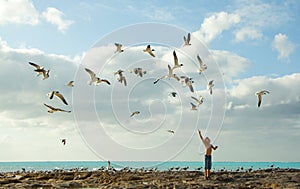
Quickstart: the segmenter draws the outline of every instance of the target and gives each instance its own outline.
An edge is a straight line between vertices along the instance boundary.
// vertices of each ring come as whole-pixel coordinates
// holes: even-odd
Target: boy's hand
[[[198,132],[201,136],[201,132],[198,128]]]

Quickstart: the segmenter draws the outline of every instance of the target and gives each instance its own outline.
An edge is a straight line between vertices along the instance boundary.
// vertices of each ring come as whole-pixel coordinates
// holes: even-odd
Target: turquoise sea
[[[23,168],[27,171],[43,171],[59,169],[62,170],[67,170],[77,168],[91,171],[96,170],[103,166],[107,167],[107,161],[50,161],[48,162],[0,162],[0,172],[7,172],[22,171]],[[171,169],[169,168],[175,167],[177,168],[190,167],[187,169],[191,171],[203,166],[203,162],[173,161],[166,162],[150,161],[117,161],[115,162],[111,161],[111,166],[118,170],[125,167],[138,168],[143,168],[147,169],[156,168],[161,171]],[[213,170],[219,170],[226,169],[224,170],[234,171],[243,166],[244,171],[250,168],[254,170],[262,169],[271,168],[271,165],[274,168],[289,168],[300,169],[300,162],[213,162]]]

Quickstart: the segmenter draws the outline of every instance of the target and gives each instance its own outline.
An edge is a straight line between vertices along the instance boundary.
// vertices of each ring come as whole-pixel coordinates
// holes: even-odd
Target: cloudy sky
[[[299,61],[300,27],[300,4],[297,0],[267,1],[250,1],[237,0],[225,1],[209,0],[184,2],[175,0],[171,1],[72,1],[0,0],[0,79],[1,85],[0,104],[0,161],[94,160],[172,160],[201,161],[204,149],[197,135],[196,130],[201,128],[203,135],[210,137],[219,148],[214,154],[214,161],[300,161],[300,153],[297,147],[300,141],[300,68]],[[166,75],[168,71],[168,64],[173,67],[173,54],[174,49],[182,66],[174,70],[175,75],[193,78],[194,93],[175,79],[163,79],[154,85],[156,78]],[[88,85],[89,76],[84,67],[92,70],[101,78],[111,81],[111,86],[102,83],[98,86]],[[33,71],[34,67],[28,65],[29,61],[34,62],[50,70],[50,77],[44,80]],[[46,94],[53,90],[57,90],[64,95],[69,105],[65,105],[56,98],[50,100]],[[199,106],[197,111],[192,111],[190,103],[195,103],[191,96],[198,97],[202,95],[205,101]],[[43,103],[59,108],[72,111],[71,113],[57,112],[50,115]],[[122,85],[113,73],[121,68],[127,80],[127,86]],[[258,109],[256,91],[267,90],[271,93],[263,96],[262,105]],[[197,73],[198,64],[196,56],[199,55],[208,68],[201,74]],[[138,67],[142,68],[147,72],[142,78],[129,71]],[[183,37],[191,33],[191,46],[183,46]],[[115,54],[115,42],[122,43],[124,52]],[[152,46],[155,57],[143,52],[148,43]],[[214,80],[213,95],[208,94],[207,84],[210,80]],[[72,79],[75,85],[72,89],[65,85]],[[175,90],[179,95],[174,98],[168,94]],[[130,117],[132,111],[140,111],[140,114]],[[68,141],[65,146],[60,142],[63,137]],[[175,134],[167,133],[168,129],[174,130]]]

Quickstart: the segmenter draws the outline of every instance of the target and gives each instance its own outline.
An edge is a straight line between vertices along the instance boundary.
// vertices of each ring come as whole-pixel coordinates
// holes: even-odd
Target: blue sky
[[[215,153],[215,161],[300,161],[300,152],[293,152],[293,156],[287,156],[299,142],[300,128],[300,98],[299,94],[300,68],[299,62],[300,4],[297,0],[275,1],[245,1],[241,0],[223,1],[110,1],[60,1],[0,0],[0,45],[1,83],[0,132],[0,146],[4,151],[0,156],[0,161],[55,160],[98,160],[99,158],[121,160],[200,160],[203,148],[194,130],[198,128],[213,134],[214,143],[221,147]],[[180,60],[185,66],[177,73],[194,75],[187,65],[191,60],[183,54],[185,53],[194,59],[198,53],[209,66],[205,76],[198,77],[200,85],[196,87],[197,91],[192,94],[172,80],[165,80],[164,84],[158,85],[159,90],[149,89],[131,73],[125,73],[129,81],[136,84],[122,89],[112,73],[120,68],[127,69],[137,65],[136,58],[142,61],[154,61],[141,52],[146,43],[153,43],[156,55],[155,62],[165,62],[165,64],[145,67],[149,72],[144,78],[144,84],[165,72],[167,63],[174,60],[171,53],[175,48]],[[183,36],[190,32],[192,36],[190,47],[175,46],[171,44],[157,45],[155,41],[133,44],[140,31],[134,30],[129,38],[110,39],[125,28],[130,30],[134,24],[148,24],[160,25],[149,32],[162,41],[169,36],[163,33],[163,29],[176,28],[174,44],[183,43]],[[99,113],[101,125],[105,125],[104,131],[117,143],[129,148],[129,152],[122,151],[121,157],[112,150],[101,153],[101,148],[115,147],[115,144],[99,144],[94,135],[90,140],[85,136],[81,137],[79,131],[87,125],[99,125]],[[149,109],[134,121],[127,120],[127,116],[113,108],[114,101],[94,98],[90,102],[81,100],[82,97],[93,97],[94,93],[108,97],[121,94],[132,95],[130,99],[126,98],[120,104],[131,111],[132,107]],[[82,68],[87,67],[99,71],[99,61],[105,69],[100,74],[114,82],[111,88],[102,85],[95,88],[87,85],[88,76]],[[135,130],[137,124],[154,125],[160,120],[163,125],[155,131],[164,130],[167,123],[179,133],[173,137],[165,133],[152,133],[148,130]],[[51,69],[50,79],[43,81],[35,76],[27,61],[37,62]],[[206,128],[211,117],[212,104],[223,109],[212,118],[217,119],[225,112],[221,130],[217,130]],[[70,102],[77,102],[66,107],[55,101],[48,101],[46,94],[53,89],[60,90]],[[199,111],[191,116],[189,104],[191,95],[204,97],[203,112]],[[72,110],[72,114],[48,114],[41,103],[48,103]],[[180,102],[161,94],[162,90],[167,93],[167,84],[182,92]],[[204,83],[210,78],[215,79],[216,93],[214,97],[209,96]],[[257,98],[255,92],[260,90],[270,90],[271,94],[264,96],[262,107],[257,108]],[[130,130],[149,133],[141,138],[129,132],[122,135],[122,129],[116,129],[121,125]],[[114,42],[124,43],[125,52],[119,55],[115,54]],[[73,89],[66,88],[64,84],[73,79],[76,81]],[[67,146],[62,146],[59,140],[62,136],[68,138]],[[91,120],[85,122],[92,114],[96,107],[98,114]],[[214,78],[216,69],[223,78]],[[84,110],[82,120],[78,120],[80,110]],[[103,64],[110,57],[113,65]],[[138,150],[143,147],[149,150],[149,154]],[[168,151],[158,146],[166,143]],[[226,96],[225,104],[221,104],[223,98],[222,94]],[[94,105],[86,108],[83,102]],[[161,156],[152,155],[162,150]],[[112,110],[116,115],[105,114]],[[183,129],[186,124],[190,132]],[[173,148],[172,142],[180,148]],[[131,62],[126,67],[123,62]],[[160,117],[163,111],[166,117]],[[105,119],[101,119],[101,115],[106,115]],[[150,71],[157,68],[158,72]],[[81,86],[76,88],[76,82]],[[182,120],[176,120],[181,115]],[[87,95],[81,92],[88,91]],[[106,40],[110,42],[102,44]]]

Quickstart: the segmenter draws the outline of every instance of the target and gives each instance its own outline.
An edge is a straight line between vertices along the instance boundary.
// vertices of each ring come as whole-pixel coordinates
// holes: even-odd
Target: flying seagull
[[[68,105],[68,104],[64,97],[61,93],[58,92],[60,91],[51,91],[51,92],[47,94],[51,100],[52,99],[53,99],[54,96],[58,97],[64,104]]]
[[[168,75],[163,76],[154,81],[154,85],[155,84],[160,80],[166,78],[173,78],[177,80],[178,81],[181,79],[177,78],[179,77],[175,75],[177,74],[173,74],[173,70],[169,64],[168,67]]]
[[[178,62],[178,58],[174,49],[173,53],[174,61],[174,65],[172,69],[175,70],[173,69],[179,68],[183,66],[183,64],[179,64]]]
[[[65,145],[66,145],[66,139],[61,139],[62,144]]]
[[[119,52],[123,52],[125,50],[120,49],[122,48],[122,44],[116,43],[115,44],[116,48],[117,48],[115,52],[115,53]]]
[[[191,107],[192,105],[191,110],[195,110],[193,111],[197,110],[197,106],[191,102],[190,101]]]
[[[69,81],[71,82],[67,82],[69,83],[65,85],[67,86],[72,87],[74,87],[74,81]]]
[[[176,97],[177,95],[177,93],[175,92],[171,92],[169,93],[172,97]]]
[[[205,70],[207,69],[207,65],[203,63],[199,55],[197,55],[197,58],[200,66],[198,70],[199,74],[200,74]]]
[[[211,82],[210,80],[207,86],[208,90],[209,90],[211,95],[212,95],[212,89],[214,86],[213,81],[215,80],[211,80]]]
[[[118,81],[121,83],[125,82],[124,83],[124,85],[127,86],[127,82],[125,76],[121,73],[125,72],[123,70],[119,70],[115,72],[114,75],[119,75]]]
[[[143,75],[147,73],[145,70],[144,72],[142,68],[134,68],[133,70],[129,70],[130,73],[133,73],[141,77],[143,77]]]
[[[45,106],[49,108],[48,113],[52,113],[60,111],[61,112],[65,112],[69,113],[72,111],[67,111],[62,109],[56,108],[53,107],[44,103]]]
[[[31,62],[28,63],[36,68],[35,69],[34,71],[39,73],[36,75],[38,76],[42,74],[43,74],[43,80],[47,79],[48,77],[49,79],[49,74],[50,70],[46,70],[42,67],[35,63]]]
[[[184,46],[186,46],[187,44],[187,46],[191,45],[190,42],[190,33],[188,33],[186,38],[185,36],[183,37],[184,41]]]
[[[201,95],[198,100],[197,98],[192,96],[191,98],[195,100],[197,103],[199,107],[203,102],[203,98]]]
[[[152,50],[150,45],[149,45],[146,47],[147,48],[142,51],[147,52],[153,57],[155,57],[155,56],[152,51],[156,51],[153,49]]]
[[[89,73],[90,77],[91,78],[89,82],[88,82],[90,86],[92,83],[95,83],[95,85],[99,85],[102,81],[103,82],[107,84],[110,85],[110,82],[109,81],[105,79],[101,79],[98,77],[96,77],[96,74],[94,72],[87,68],[84,69]]]
[[[181,76],[181,80],[180,78],[182,84],[184,84],[184,85],[189,87],[190,91],[193,93],[194,92],[193,85],[191,85],[195,82],[192,80],[193,79],[186,76]]]
[[[141,113],[139,111],[135,111],[131,113],[130,117],[134,117],[132,116],[136,115]]]
[[[262,100],[262,95],[265,95],[271,93],[269,91],[263,90],[264,91],[260,91],[256,92],[256,94],[258,97],[258,107],[260,107]]]
[[[176,133],[174,132],[176,131],[170,129],[166,131],[170,133],[172,134]]]

